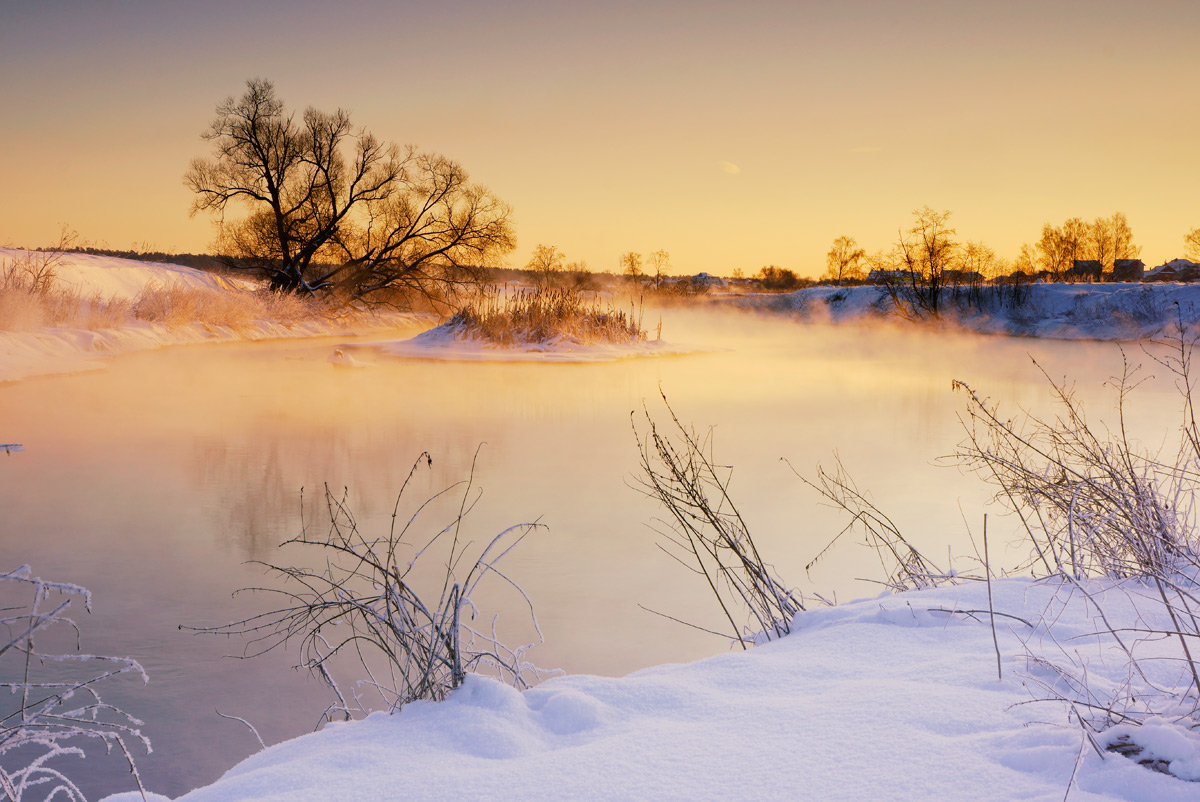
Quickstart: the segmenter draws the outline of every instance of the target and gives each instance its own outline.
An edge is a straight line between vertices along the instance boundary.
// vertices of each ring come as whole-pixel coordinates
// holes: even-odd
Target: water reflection
[[[842,598],[876,591],[852,580],[876,575],[875,556],[847,543],[806,576],[804,566],[845,521],[804,489],[780,457],[805,473],[837,451],[859,484],[912,541],[943,561],[947,549],[970,554],[963,518],[977,525],[989,490],[975,479],[931,464],[961,439],[951,379],[963,379],[994,400],[1046,410],[1050,394],[1027,356],[1034,351],[1052,375],[1072,374],[1097,413],[1112,407],[1100,384],[1120,369],[1114,346],[955,336],[899,328],[834,328],[682,310],[664,310],[664,337],[727,350],[691,356],[597,364],[447,363],[376,358],[373,368],[339,372],[326,362],[335,340],[184,348],[121,358],[105,372],[0,385],[3,437],[25,444],[26,452],[0,459],[0,556],[6,564],[32,563],[37,574],[87,585],[96,593],[96,613],[84,624],[85,648],[136,657],[152,675],[148,689],[121,689],[117,702],[146,720],[156,752],[141,764],[152,789],[173,795],[215,778],[254,746],[241,725],[218,719],[212,708],[251,719],[270,743],[309,730],[328,700],[320,686],[287,669],[293,656],[279,653],[252,663],[221,659],[241,644],[180,633],[177,625],[226,623],[258,609],[259,599],[230,596],[236,588],[263,583],[262,571],[246,560],[274,560],[277,544],[322,518],[322,487],[343,488],[364,533],[389,527],[396,495],[418,452],[433,454],[434,470],[419,474],[410,492],[419,499],[466,477],[481,442],[477,482],[484,495],[470,522],[472,536],[483,538],[513,523],[539,519],[547,525],[510,557],[508,571],[534,600],[547,643],[530,654],[537,664],[577,672],[620,674],[656,663],[696,659],[728,645],[642,611],[639,604],[704,625],[720,622],[704,588],[660,553],[649,527],[657,508],[628,486],[638,463],[630,416],[644,404],[661,419],[660,386],[685,422],[714,427],[717,460],[735,466],[731,490],[764,552],[789,582]],[[1135,424],[1150,443],[1174,420],[1171,394],[1158,385],[1145,388]],[[117,769],[92,775],[93,790],[112,791],[123,778]],[[1001,541],[1003,522],[988,524]]]

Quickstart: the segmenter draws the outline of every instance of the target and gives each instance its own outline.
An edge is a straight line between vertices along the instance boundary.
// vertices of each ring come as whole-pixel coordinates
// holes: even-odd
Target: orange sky
[[[1046,223],[1125,212],[1150,266],[1182,254],[1184,233],[1200,224],[1200,107],[1194,91],[1200,77],[1200,4],[1194,0],[940,1],[610,3],[464,2],[193,0],[184,4],[148,0],[0,2],[0,94],[6,123],[0,128],[0,245],[35,246],[51,243],[64,223],[92,245],[205,251],[213,235],[209,218],[188,218],[190,196],[180,180],[191,158],[208,152],[200,137],[220,99],[241,92],[248,77],[270,78],[289,107],[350,108],[356,122],[384,138],[447,154],[514,207],[519,246],[508,262],[521,267],[537,243],[549,243],[595,270],[615,270],[621,252],[668,249],[676,272],[751,273],[769,263],[817,276],[832,239],[848,233],[869,251],[887,247],[919,206],[951,210],[960,238],[985,242],[1009,258]]]

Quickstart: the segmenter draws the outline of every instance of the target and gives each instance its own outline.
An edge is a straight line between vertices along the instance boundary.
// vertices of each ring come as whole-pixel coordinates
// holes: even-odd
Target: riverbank
[[[1109,621],[1100,622],[1084,593],[1059,580],[1004,579],[993,582],[997,647],[987,617],[987,588],[980,582],[884,596],[798,614],[791,634],[765,645],[690,663],[645,669],[623,678],[557,677],[523,693],[476,675],[443,703],[413,703],[394,715],[378,714],[275,745],[243,761],[215,783],[180,797],[181,802],[426,799],[819,799],[824,800],[1045,799],[1104,800],[1171,802],[1196,799],[1200,777],[1200,735],[1166,719],[1103,729],[1089,739],[1068,702],[1052,698],[1068,687],[1067,677],[1086,675],[1091,701],[1136,707],[1135,700],[1186,684],[1171,644],[1126,631],[1124,637],[1151,668],[1145,677],[1130,677],[1126,658],[1107,626],[1145,630],[1170,626],[1152,588],[1133,582],[1089,581],[1082,587],[1103,604]],[[1138,759],[1165,761],[1177,776],[1168,776],[1104,748],[1125,736],[1146,747]],[[108,802],[132,802],[138,795],[109,796]]]
[[[250,309],[231,303],[236,323],[222,322],[222,314],[212,320],[196,321],[167,314],[148,314],[149,320],[108,312],[99,316],[103,322],[84,326],[27,324],[0,331],[0,382],[101,368],[112,356],[175,345],[337,335],[351,336],[414,324],[426,318],[402,313],[371,313],[332,318],[287,309],[281,314],[263,313],[251,303]],[[1200,284],[1109,284],[1030,284],[1006,302],[1001,288],[983,288],[994,294],[982,303],[970,303],[968,297],[947,289],[940,319],[921,318],[918,324],[986,334],[1073,340],[1135,341],[1172,336],[1181,320],[1186,328],[1200,325]],[[53,277],[89,317],[88,309],[109,304],[132,307],[156,292],[169,291],[235,299],[254,295],[248,283],[183,266],[84,254],[54,254]],[[903,317],[884,288],[875,286],[835,287],[822,286],[781,294],[759,294],[713,298],[714,303],[752,312],[776,314],[813,323],[858,323],[884,319],[901,322]],[[494,348],[477,354],[461,342],[449,350],[441,340],[430,347],[393,346],[396,356],[455,358],[532,358],[572,361],[620,358],[631,355],[690,352],[689,346],[649,342],[613,353],[597,347],[580,354],[569,348],[550,353],[540,347],[498,355]],[[11,265],[26,259],[46,259],[46,254],[0,248],[0,263]]]
[[[1200,283],[1035,283],[1021,286],[1016,293],[1011,287],[981,287],[976,295],[968,288],[946,288],[941,295],[938,320],[924,314],[918,324],[985,334],[1070,340],[1134,341],[1169,336],[1176,332],[1180,319],[1189,330],[1200,325]],[[785,315],[805,321],[843,323],[883,319],[898,320],[903,318],[884,286],[831,287],[820,286],[782,294],[757,294],[715,299],[741,309]]]
[[[426,317],[396,312],[347,315],[336,318],[305,311],[295,299],[263,298],[252,283],[179,265],[139,262],[121,258],[74,253],[50,254],[0,248],[0,266],[17,274],[17,286],[7,289],[28,308],[8,311],[12,328],[0,331],[0,382],[104,368],[108,360],[118,355],[178,345],[338,335],[346,337],[416,324]],[[62,324],[41,325],[65,305],[71,307]]]

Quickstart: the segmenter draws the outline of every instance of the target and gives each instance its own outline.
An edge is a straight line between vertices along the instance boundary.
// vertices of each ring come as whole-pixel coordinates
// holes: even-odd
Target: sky
[[[550,244],[596,271],[616,271],[621,253],[668,250],[673,273],[752,273],[769,264],[819,276],[833,239],[848,234],[869,252],[888,248],[921,206],[950,211],[959,240],[982,241],[1009,259],[1046,224],[1125,212],[1148,266],[1182,255],[1185,232],[1200,225],[1200,109],[1195,88],[1200,78],[1200,4],[1190,0],[1014,0],[986,3],[951,0],[845,0],[841,2],[533,2],[351,0],[335,3],[255,0],[0,0],[0,247],[51,245],[65,225],[95,247],[208,251],[215,233],[211,217],[190,215],[191,195],[181,179],[191,160],[210,153],[201,137],[221,99],[241,94],[250,78],[269,78],[289,108],[348,109],[355,123],[388,140],[451,156],[513,208],[518,244],[506,263],[523,267],[536,244]]]

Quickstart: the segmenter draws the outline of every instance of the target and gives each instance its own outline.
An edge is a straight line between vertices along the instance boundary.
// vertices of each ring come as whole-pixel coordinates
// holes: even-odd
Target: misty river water
[[[730,490],[765,556],[791,586],[842,599],[878,593],[880,571],[875,553],[849,540],[807,574],[804,566],[846,522],[798,480],[782,457],[807,476],[837,453],[861,489],[934,559],[973,554],[966,529],[978,530],[991,490],[978,479],[934,462],[962,440],[963,396],[950,390],[957,378],[1006,407],[1048,408],[1049,390],[1031,355],[1054,377],[1070,376],[1095,413],[1111,413],[1114,395],[1101,384],[1120,370],[1121,354],[1113,344],[977,337],[895,327],[813,326],[785,319],[666,309],[662,337],[711,349],[690,355],[589,364],[449,362],[360,355],[367,369],[337,369],[327,361],[339,339],[175,348],[115,358],[105,371],[0,384],[0,441],[25,443],[25,452],[0,457],[0,553],[6,568],[28,563],[36,576],[88,586],[95,598],[91,615],[78,611],[84,652],[134,657],[147,668],[150,684],[118,683],[105,697],[143,720],[155,752],[138,760],[148,789],[173,796],[214,779],[258,747],[248,729],[213,712],[241,716],[256,725],[268,744],[312,730],[330,697],[322,685],[291,668],[294,652],[238,661],[243,642],[177,628],[219,624],[265,609],[261,596],[231,596],[236,589],[270,582],[254,560],[289,561],[276,545],[320,517],[321,488],[345,489],[361,530],[370,536],[388,527],[397,493],[420,451],[433,455],[433,470],[418,472],[408,495],[417,501],[467,476],[478,450],[474,483],[483,493],[465,526],[476,541],[517,522],[543,523],[505,561],[506,572],[532,599],[545,640],[527,656],[545,669],[618,675],[654,664],[692,660],[730,648],[728,642],[648,612],[643,607],[703,625],[719,625],[718,611],[702,582],[664,555],[653,527],[658,507],[636,490],[639,460],[634,430],[645,431],[642,404],[660,424],[669,421],[658,391],[664,391],[681,420],[703,430],[714,425],[714,456],[734,468]],[[1135,424],[1154,446],[1175,424],[1171,383],[1159,380],[1138,392]],[[131,787],[121,761],[114,756],[74,768],[91,797]],[[496,606],[516,642],[533,639],[519,597],[499,591],[480,600]],[[997,541],[1012,525],[993,518]],[[1135,345],[1130,358],[1149,363]]]

